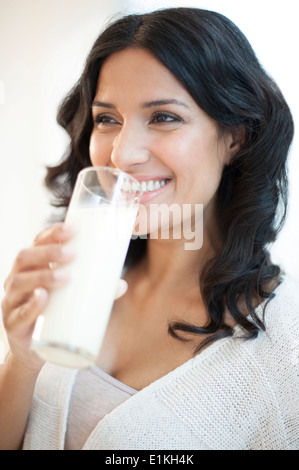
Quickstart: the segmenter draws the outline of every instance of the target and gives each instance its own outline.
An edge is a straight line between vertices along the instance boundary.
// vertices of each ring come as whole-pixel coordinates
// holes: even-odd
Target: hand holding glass
[[[142,193],[139,182],[129,175],[118,170],[104,167],[89,167],[79,173],[66,217],[65,222],[75,225],[77,232],[73,240],[67,243],[75,245],[76,259],[68,265],[70,281],[61,288],[51,292],[48,305],[42,315],[38,318],[32,340],[31,347],[41,358],[62,365],[79,368],[86,368],[95,362],[103,340],[126,255],[136,220],[139,204]]]

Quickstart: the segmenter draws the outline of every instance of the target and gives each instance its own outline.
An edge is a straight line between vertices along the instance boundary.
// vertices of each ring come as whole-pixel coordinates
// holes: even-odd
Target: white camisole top
[[[90,434],[101,419],[119,405],[138,391],[124,384],[103,371],[94,365],[89,369],[79,371],[73,388],[70,403],[67,426],[65,444],[65,450],[81,450]]]

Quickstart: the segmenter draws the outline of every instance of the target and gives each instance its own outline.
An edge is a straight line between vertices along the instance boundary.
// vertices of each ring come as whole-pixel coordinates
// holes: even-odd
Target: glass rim
[[[77,182],[75,187],[80,180],[80,186],[84,187],[84,190],[92,196],[105,200],[109,204],[113,203],[114,198],[106,197],[102,195],[101,196],[88,187],[84,181],[84,175],[93,172],[101,171],[116,177],[115,183],[118,185],[118,181],[122,184],[126,179],[131,183],[137,184],[137,189],[133,189],[131,194],[129,193],[130,197],[131,198],[127,200],[128,204],[131,199],[131,203],[136,202],[140,203],[141,198],[143,194],[141,183],[135,178],[121,169],[102,166],[90,166],[84,168],[80,170],[77,176]]]
[[[79,171],[78,176],[81,174],[87,173],[93,171],[105,171],[108,173],[113,173],[118,176],[123,175],[131,180],[131,182],[134,182],[138,184],[139,190],[136,190],[136,192],[142,192],[141,185],[141,184],[135,177],[121,169],[108,167],[104,166],[88,166]]]

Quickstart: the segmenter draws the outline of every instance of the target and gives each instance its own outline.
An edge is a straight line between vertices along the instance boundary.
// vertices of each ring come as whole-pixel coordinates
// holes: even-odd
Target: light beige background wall
[[[42,186],[45,164],[53,164],[60,159],[67,143],[67,138],[56,123],[56,112],[58,104],[80,76],[86,56],[104,24],[123,7],[119,0],[32,0],[0,0],[0,159],[1,164],[0,181],[0,296],[3,296],[3,282],[18,251],[29,244],[34,237],[44,226],[49,215],[48,195]],[[3,331],[0,324],[0,361],[3,356]]]
[[[56,112],[59,102],[80,75],[88,51],[105,23],[117,12],[143,11],[166,6],[195,6],[221,12],[233,20],[247,36],[267,71],[276,79],[291,107],[296,125],[299,121],[299,107],[297,46],[299,42],[296,2],[292,0],[252,0],[248,3],[237,0],[169,1],[87,0],[0,0],[0,225],[0,297],[3,297],[3,281],[17,252],[29,244],[35,235],[44,225],[49,214],[48,196],[42,186],[45,165],[57,162],[63,153],[67,140],[63,131],[56,125]],[[284,229],[272,250],[274,259],[283,264],[286,270],[299,279],[299,227],[298,214],[299,192],[299,153],[298,134],[296,134],[290,157],[290,180],[291,186],[289,215]],[[0,361],[4,350],[4,334],[0,324]]]

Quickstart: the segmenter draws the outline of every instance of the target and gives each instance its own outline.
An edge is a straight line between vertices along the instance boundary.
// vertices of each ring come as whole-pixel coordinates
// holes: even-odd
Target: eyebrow
[[[149,102],[146,102],[141,105],[141,108],[149,108],[157,106],[161,106],[171,104],[176,104],[189,108],[185,103],[176,99],[160,99],[162,100],[157,100]],[[92,106],[102,107],[110,109],[116,109],[116,106],[110,103],[108,103],[100,101],[95,100],[94,102],[93,100]]]
[[[188,106],[183,102],[176,99],[161,99],[163,100],[159,100],[143,103],[141,107],[144,108],[148,108],[156,106],[160,106],[170,104],[176,104],[181,105],[188,108]]]
[[[109,103],[102,102],[100,101],[95,101],[97,100],[93,101],[92,106],[103,107],[111,109],[115,109],[116,108],[113,104]]]

